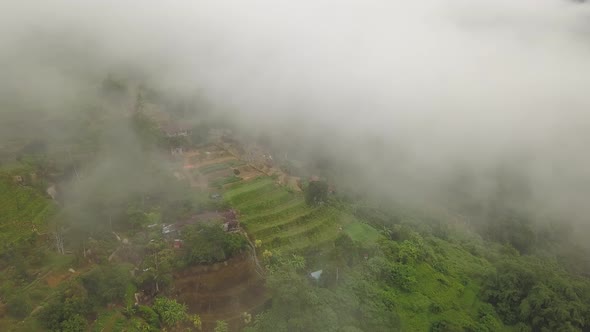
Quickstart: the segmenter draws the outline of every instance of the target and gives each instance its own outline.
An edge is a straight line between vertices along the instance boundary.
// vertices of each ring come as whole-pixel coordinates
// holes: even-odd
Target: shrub
[[[201,318],[199,315],[195,314],[194,315],[190,315],[188,318],[195,328],[196,329],[200,331],[202,327],[202,323]]]
[[[62,322],[60,331],[63,332],[82,332],[86,331],[88,327],[88,323],[86,319],[80,315],[77,314],[72,316],[68,319]]]
[[[429,311],[434,314],[437,314],[442,312],[443,310],[442,306],[440,304],[436,303],[432,302],[429,307]]]
[[[10,315],[16,318],[20,319],[24,318],[30,314],[31,310],[31,306],[28,298],[24,295],[17,295],[9,299],[7,303],[7,310]]]
[[[228,324],[226,322],[222,320],[218,320],[214,329],[214,332],[228,332],[229,330]]]
[[[86,326],[86,321],[82,315],[89,313],[89,307],[87,299],[78,297],[71,297],[62,302],[55,302],[45,307],[41,313],[41,320],[45,325],[48,328],[53,331],[64,331],[67,326],[68,331],[84,331],[86,328],[78,329],[79,327]]]
[[[101,266],[95,268],[86,274],[82,276],[81,280],[84,287],[88,292],[89,298],[92,302],[101,305],[103,305],[111,302],[123,300],[128,285],[131,281],[131,277],[127,268],[119,266],[115,267],[105,266]]]
[[[163,297],[157,297],[154,303],[153,308],[158,314],[161,320],[165,325],[170,326],[174,326],[183,321],[187,319],[187,309],[186,305],[178,303],[176,300],[170,299]]]
[[[186,248],[184,260],[187,265],[196,264],[217,262],[222,261],[236,254],[247,246],[247,241],[241,234],[235,233],[227,233],[217,224],[211,225],[201,225],[190,227],[183,233],[185,248]]]
[[[228,257],[240,252],[242,250],[247,246],[247,240],[241,234],[237,233],[231,233],[225,235],[224,242],[224,251]]]
[[[151,326],[155,328],[158,328],[160,323],[158,314],[151,308],[147,306],[141,305],[140,305],[137,311],[138,315],[142,318]]]
[[[433,322],[430,328],[430,332],[462,332],[463,330],[462,328],[444,320]]]
[[[326,201],[328,192],[328,184],[323,181],[311,181],[305,193],[305,199],[307,204],[314,206]]]
[[[133,327],[132,331],[143,332],[147,332],[160,330],[156,327],[154,328],[144,321],[136,317],[132,318],[131,319],[131,326]]]
[[[368,268],[371,273],[381,280],[385,281],[388,285],[408,291],[410,291],[417,282],[414,269],[409,266],[389,261],[382,257],[373,257],[368,262]]]

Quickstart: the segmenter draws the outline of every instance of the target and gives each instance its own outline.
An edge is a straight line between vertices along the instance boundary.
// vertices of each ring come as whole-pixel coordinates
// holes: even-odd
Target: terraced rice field
[[[265,177],[248,182],[244,182],[231,186],[224,195],[226,200],[239,211],[242,224],[252,238],[262,240],[265,247],[269,247],[273,249],[279,249],[284,252],[298,251],[327,245],[331,246],[339,231],[339,223],[342,218],[341,212],[329,206],[321,207],[309,207],[305,202],[302,194],[289,191],[283,186],[276,185],[271,178]]]
[[[290,191],[286,187],[275,184],[274,180],[268,177],[260,177],[256,180],[229,185],[224,195],[226,201],[232,206],[239,211],[242,225],[246,230],[251,238],[262,240],[265,248],[279,249],[283,252],[290,252],[305,251],[318,248],[330,247],[341,231],[348,234],[353,240],[368,243],[373,243],[381,236],[377,230],[347,214],[331,206],[311,207],[306,204],[302,193]]]
[[[379,235],[375,230],[332,206],[311,207],[306,204],[302,193],[277,184],[277,179],[263,175],[260,171],[248,165],[241,165],[239,160],[228,160],[226,156],[218,162],[209,159],[205,165],[197,166],[193,171],[196,176],[206,180],[209,188],[219,188],[224,200],[231,206],[238,211],[241,224],[252,240],[262,240],[263,249],[279,250],[284,253],[300,253],[307,257],[312,252],[320,252],[334,245],[334,240],[343,232],[349,234],[353,239],[363,241]],[[191,312],[198,312],[201,316],[205,330],[211,330],[217,320],[222,319],[228,321],[232,329],[242,328],[243,320],[241,316],[243,312],[255,313],[267,303],[270,298],[264,287],[263,279],[255,270],[254,261],[246,255],[232,258],[228,262],[188,269],[175,275],[175,287],[178,299],[189,306]],[[240,168],[240,174],[236,176],[231,168]]]
[[[229,175],[227,176],[209,180],[208,182],[208,186],[214,188],[220,188],[224,185],[241,181],[242,180],[240,177],[233,175]]]
[[[246,169],[250,167],[242,161],[225,155],[216,163],[215,159],[204,162],[192,171],[199,176],[207,179],[208,188],[223,189],[223,197],[232,207],[239,211],[241,223],[251,239],[262,240],[264,247],[284,251],[304,251],[315,248],[332,246],[334,241],[341,231],[349,235],[355,240],[363,242],[373,242],[381,235],[371,227],[340,211],[331,206],[311,207],[304,202],[303,193],[289,189],[284,186],[276,184],[276,180],[267,176],[261,176],[260,172],[254,169],[249,176],[242,178],[242,173],[235,175],[231,169]]]
[[[216,158],[203,160],[199,161],[198,158],[188,156],[184,163],[191,166],[191,170],[188,173],[189,178],[192,178],[191,182],[195,187],[197,186],[220,189],[229,184],[239,182],[243,180],[242,176],[234,174],[234,169],[249,169],[246,163],[230,155],[224,154]]]

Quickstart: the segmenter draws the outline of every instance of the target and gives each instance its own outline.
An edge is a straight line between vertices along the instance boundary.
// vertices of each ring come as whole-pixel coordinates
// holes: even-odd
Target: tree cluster
[[[511,325],[519,323],[528,325],[535,331],[571,331],[584,330],[590,328],[590,281],[582,279],[577,280],[560,273],[557,267],[531,258],[529,262],[523,258],[516,260],[503,260],[498,263],[495,271],[488,276],[485,285],[484,296],[487,301],[492,304],[505,323]]]
[[[183,231],[184,259],[185,264],[189,265],[198,264],[205,264],[223,261],[242,251],[247,245],[247,241],[241,233],[231,233],[225,232],[219,224],[198,224],[200,225],[189,226]]]

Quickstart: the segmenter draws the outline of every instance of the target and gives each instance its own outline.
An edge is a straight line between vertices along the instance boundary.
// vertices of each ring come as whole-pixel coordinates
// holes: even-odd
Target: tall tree
[[[321,204],[327,200],[328,190],[328,184],[324,181],[311,181],[309,184],[307,189],[305,193],[305,199],[307,204],[314,206]]]

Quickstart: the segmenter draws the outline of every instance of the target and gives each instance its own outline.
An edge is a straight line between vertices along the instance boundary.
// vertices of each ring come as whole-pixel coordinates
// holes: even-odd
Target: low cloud
[[[173,95],[184,96],[200,93],[247,131],[270,133],[278,145],[293,145],[310,152],[320,148],[328,157],[359,170],[358,181],[384,192],[414,198],[444,195],[445,180],[458,169],[469,169],[485,185],[494,169],[503,165],[517,168],[532,186],[534,200],[570,218],[585,220],[588,212],[584,198],[590,194],[590,161],[584,145],[590,140],[590,100],[586,91],[590,79],[589,6],[575,1],[557,0],[486,1],[482,0],[428,0],[416,2],[368,1],[232,1],[60,1],[22,1],[0,4],[0,63],[5,71],[0,83],[0,101],[7,105],[18,105],[24,109],[57,112],[90,96],[106,72],[134,76]]]

